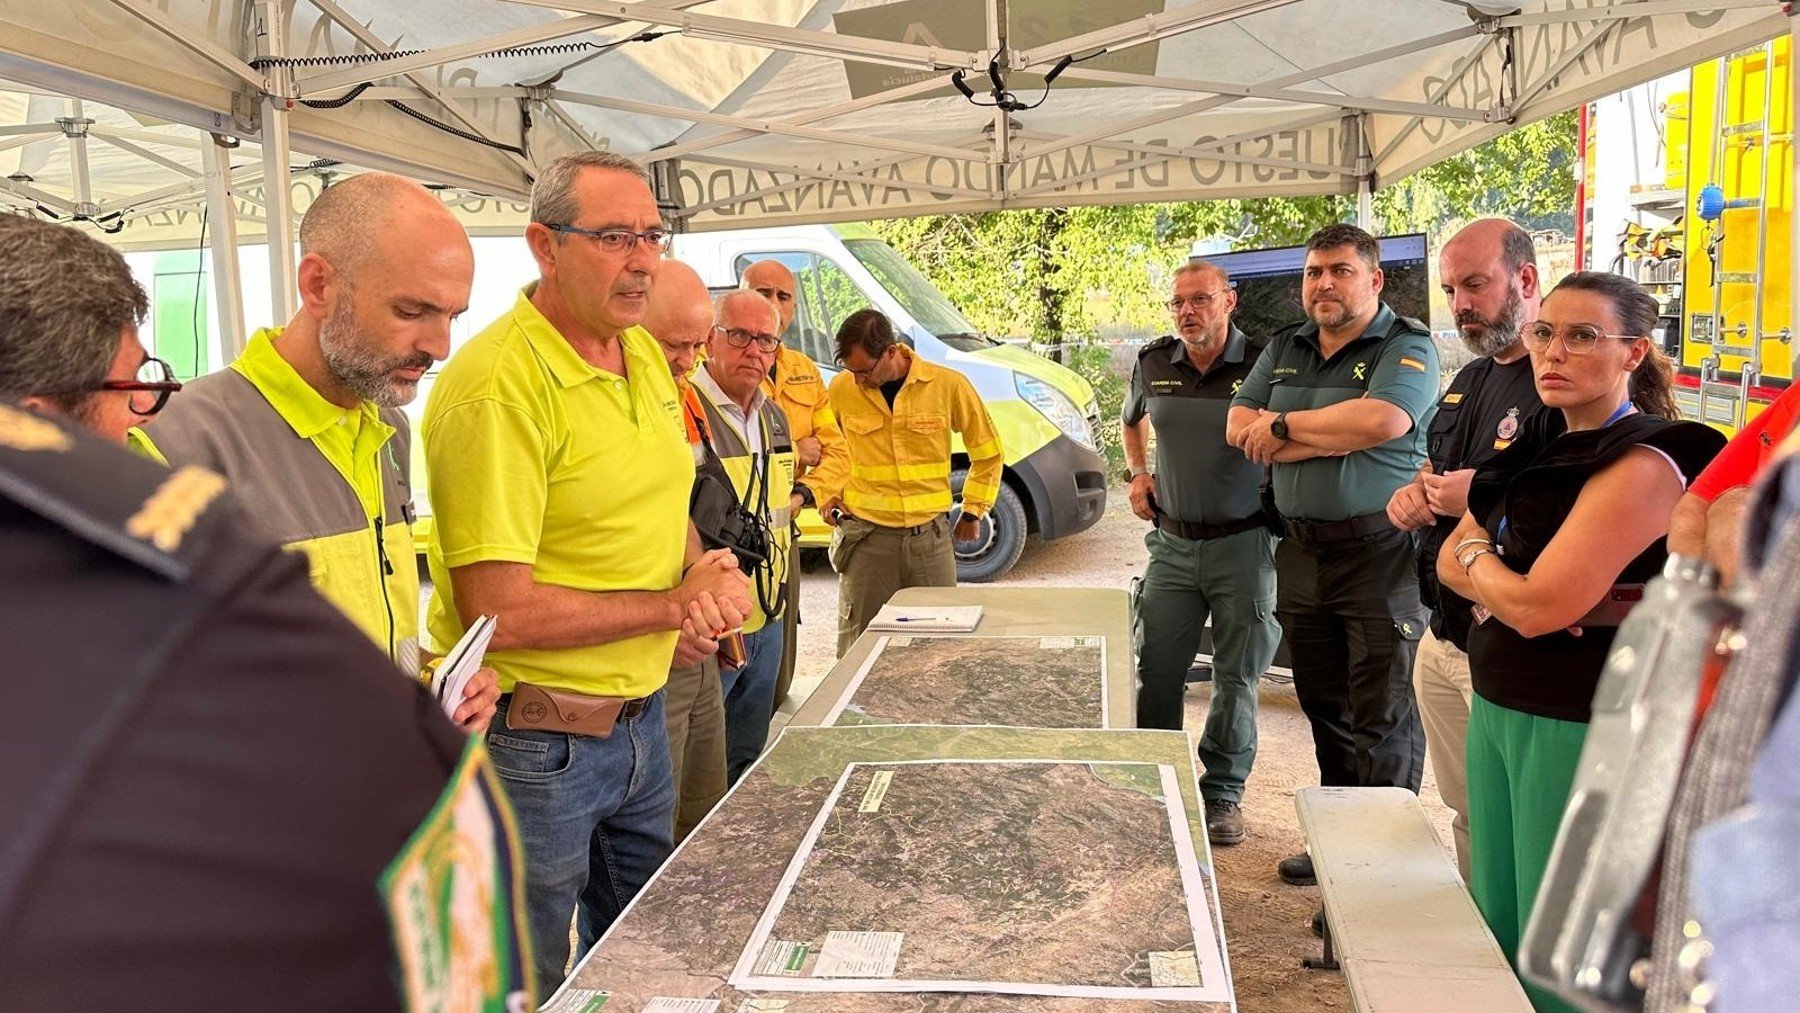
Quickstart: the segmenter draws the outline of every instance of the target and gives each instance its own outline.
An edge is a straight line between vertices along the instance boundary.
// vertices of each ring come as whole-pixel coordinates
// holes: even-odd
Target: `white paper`
[[[721,1004],[721,1000],[709,999],[654,997],[642,1008],[642,1013],[716,1013]]]
[[[495,617],[484,614],[470,627],[438,665],[432,683],[432,691],[447,715],[453,715],[462,702],[467,685],[481,667],[497,625]]]
[[[566,985],[538,1008],[538,1013],[596,1013],[603,1008],[610,997],[611,992],[573,987]]]
[[[897,606],[890,604],[882,606],[867,628],[872,630],[898,632],[971,632],[979,625],[983,612],[982,606]]]
[[[822,978],[893,978],[903,942],[903,933],[862,931],[858,932],[833,931],[826,934],[813,975]]]

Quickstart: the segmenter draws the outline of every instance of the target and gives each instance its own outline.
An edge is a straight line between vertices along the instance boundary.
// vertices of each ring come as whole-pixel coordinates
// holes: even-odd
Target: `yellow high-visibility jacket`
[[[861,387],[850,372],[841,372],[829,385],[830,402],[843,431],[848,452],[848,475],[841,477],[822,465],[801,479],[822,506],[837,497],[850,514],[883,527],[911,527],[947,513],[953,501],[949,479],[952,461],[952,432],[961,434],[970,466],[962,492],[964,513],[982,517],[992,508],[999,490],[1003,465],[1003,446],[984,405],[968,378],[954,370],[924,361],[903,345],[900,350],[910,362],[908,373],[891,410],[879,389]]]
[[[827,476],[836,475],[840,483],[847,474],[848,458],[842,432],[830,403],[828,391],[817,366],[806,354],[784,345],[779,349],[774,369],[762,385],[763,393],[782,410],[788,422],[790,434],[795,444],[806,437],[814,437],[821,442],[821,461],[813,468],[825,470]],[[800,468],[802,474],[814,469]]]

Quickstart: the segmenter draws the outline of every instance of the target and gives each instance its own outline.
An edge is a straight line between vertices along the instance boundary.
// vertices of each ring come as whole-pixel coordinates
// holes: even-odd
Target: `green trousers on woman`
[[[1476,693],[1471,707],[1466,752],[1471,847],[1469,888],[1478,908],[1516,970],[1519,944],[1535,902],[1571,789],[1588,728],[1587,724],[1536,716],[1498,706]],[[1527,983],[1526,991],[1538,1013],[1578,1013],[1575,1007]]]

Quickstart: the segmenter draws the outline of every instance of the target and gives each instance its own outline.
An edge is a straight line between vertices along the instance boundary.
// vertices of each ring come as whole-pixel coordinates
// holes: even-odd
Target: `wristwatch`
[[[1280,440],[1286,441],[1290,438],[1286,419],[1288,413],[1284,412],[1276,415],[1270,426],[1270,433]]]
[[[1152,474],[1151,470],[1147,467],[1128,467],[1128,479],[1134,479],[1141,475]]]

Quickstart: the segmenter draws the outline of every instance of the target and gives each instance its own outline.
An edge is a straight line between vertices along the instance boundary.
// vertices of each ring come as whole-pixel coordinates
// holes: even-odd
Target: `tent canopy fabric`
[[[291,178],[292,200],[274,202],[289,217],[328,174],[356,167],[394,170],[454,190],[472,220],[517,218],[536,167],[569,150],[607,147],[647,161],[675,227],[700,230],[1025,207],[1354,192],[1383,185],[1512,128],[1786,31],[1782,4],[1768,0],[1112,0],[420,0],[0,0],[0,196],[0,205],[101,223],[135,245],[193,241],[205,203],[208,170],[226,175],[244,232],[259,232],[268,196],[264,177]]]

